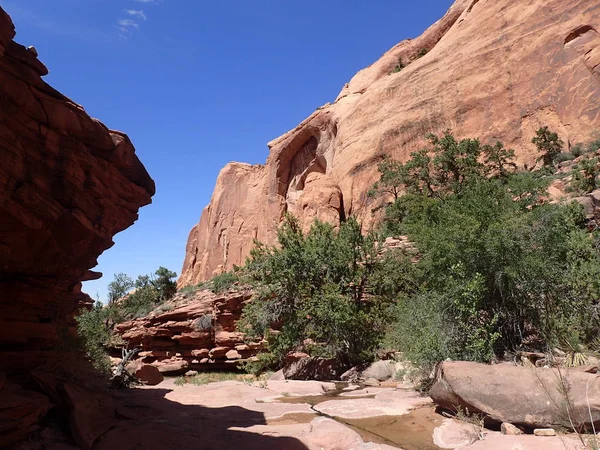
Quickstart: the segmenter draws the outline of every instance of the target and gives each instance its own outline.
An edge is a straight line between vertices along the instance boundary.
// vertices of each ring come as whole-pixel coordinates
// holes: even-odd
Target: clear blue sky
[[[116,244],[100,257],[97,269],[105,274],[102,279],[83,285],[89,295],[103,297],[114,273],[123,271],[132,277],[151,272],[162,265],[180,273],[189,229],[198,222],[203,207],[208,204],[218,172],[229,160],[263,164],[268,154],[266,143],[295,126],[322,104],[333,101],[344,84],[360,69],[367,66],[402,39],[415,37],[448,10],[453,0],[220,0],[0,0],[0,4],[12,17],[17,29],[17,42],[35,46],[51,73],[45,80],[87,109],[89,114],[102,120],[109,127],[127,132],[158,188],[152,204],[142,209],[137,223],[115,237]]]

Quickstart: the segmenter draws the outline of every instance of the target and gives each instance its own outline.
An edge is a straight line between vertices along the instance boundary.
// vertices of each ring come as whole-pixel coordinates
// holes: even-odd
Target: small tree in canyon
[[[257,243],[245,266],[257,293],[254,301],[245,307],[240,328],[253,337],[267,337],[271,359],[277,365],[290,350],[301,350],[315,356],[336,357],[342,362],[351,364],[363,362],[372,358],[383,334],[388,318],[387,309],[400,288],[389,268],[392,260],[395,267],[404,264],[411,267],[405,255],[390,252],[383,258],[378,255],[377,236],[372,233],[362,234],[360,224],[352,218],[341,224],[338,229],[317,220],[306,235],[302,233],[298,220],[291,216],[287,216],[278,232],[279,247]],[[269,332],[273,327],[278,333]]]

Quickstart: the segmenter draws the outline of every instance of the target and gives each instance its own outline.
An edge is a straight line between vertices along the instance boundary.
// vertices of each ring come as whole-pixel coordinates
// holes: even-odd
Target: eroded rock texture
[[[0,370],[10,374],[23,372],[51,361],[74,332],[73,313],[92,300],[81,292],[81,282],[101,275],[88,270],[96,265],[96,257],[113,245],[112,236],[136,222],[139,207],[150,203],[155,190],[154,183],[137,157],[130,141],[126,135],[106,128],[103,124],[87,115],[83,108],[55,90],[41,79],[48,72],[34,52],[12,41],[16,31],[9,17],[0,7]]]
[[[423,148],[425,134],[450,129],[459,137],[479,137],[485,142],[498,140],[515,149],[520,162],[532,165],[537,155],[531,140],[539,126],[547,125],[558,132],[568,145],[589,140],[600,127],[600,4],[593,0],[560,0],[517,2],[509,0],[457,0],[445,16],[418,38],[401,42],[346,84],[333,104],[324,105],[293,130],[269,143],[270,155],[265,166],[252,166],[236,163],[226,166],[221,172],[210,204],[204,209],[200,222],[190,232],[180,284],[184,286],[209,278],[215,273],[243,263],[255,238],[268,243],[274,242],[276,229],[286,211],[295,213],[306,227],[317,217],[334,223],[354,214],[369,227],[377,220],[371,212],[375,204],[365,194],[377,178],[377,164],[385,153],[405,161],[413,151]],[[398,73],[391,73],[400,57],[407,66]],[[419,58],[424,48],[428,54]]]
[[[236,325],[241,316],[244,305],[251,300],[253,294],[250,290],[242,289],[216,294],[206,290],[201,290],[191,294],[179,293],[168,303],[160,307],[148,316],[123,323],[116,326],[115,330],[129,346],[141,348],[139,362],[154,365],[160,372],[170,374],[182,374],[189,370],[234,369],[239,363],[256,355],[262,347],[262,343],[245,343],[244,334],[238,331]]]

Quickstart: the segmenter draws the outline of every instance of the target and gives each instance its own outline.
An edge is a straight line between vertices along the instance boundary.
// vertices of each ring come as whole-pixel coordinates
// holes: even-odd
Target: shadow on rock
[[[241,407],[233,406],[211,408],[195,405],[183,405],[164,398],[171,391],[167,389],[131,389],[122,391],[117,394],[119,406],[115,408],[116,425],[96,441],[92,448],[102,450],[155,449],[160,450],[209,449],[222,450],[243,448],[247,450],[257,449],[266,450],[307,450],[306,446],[295,438],[270,436],[244,431],[243,428],[267,424],[263,413],[248,410]]]

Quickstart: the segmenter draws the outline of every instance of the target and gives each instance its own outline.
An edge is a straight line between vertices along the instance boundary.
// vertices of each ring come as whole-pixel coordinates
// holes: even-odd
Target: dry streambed
[[[475,425],[446,418],[436,413],[430,399],[408,389],[389,387],[361,387],[313,381],[279,381],[255,382],[225,381],[198,386],[192,385],[176,386],[172,380],[167,380],[159,386],[139,388],[146,391],[160,390],[164,399],[175,405],[192,408],[181,411],[176,408],[167,416],[155,418],[155,427],[168,426],[170,430],[179,429],[171,442],[181,448],[241,448],[286,448],[302,450],[373,450],[402,449],[407,450],[460,449],[575,449],[580,447],[575,439],[565,436],[550,437],[520,436],[509,436],[479,428]],[[189,447],[187,442],[197,431],[207,447]],[[184,426],[187,422],[196,424],[189,429]]]

